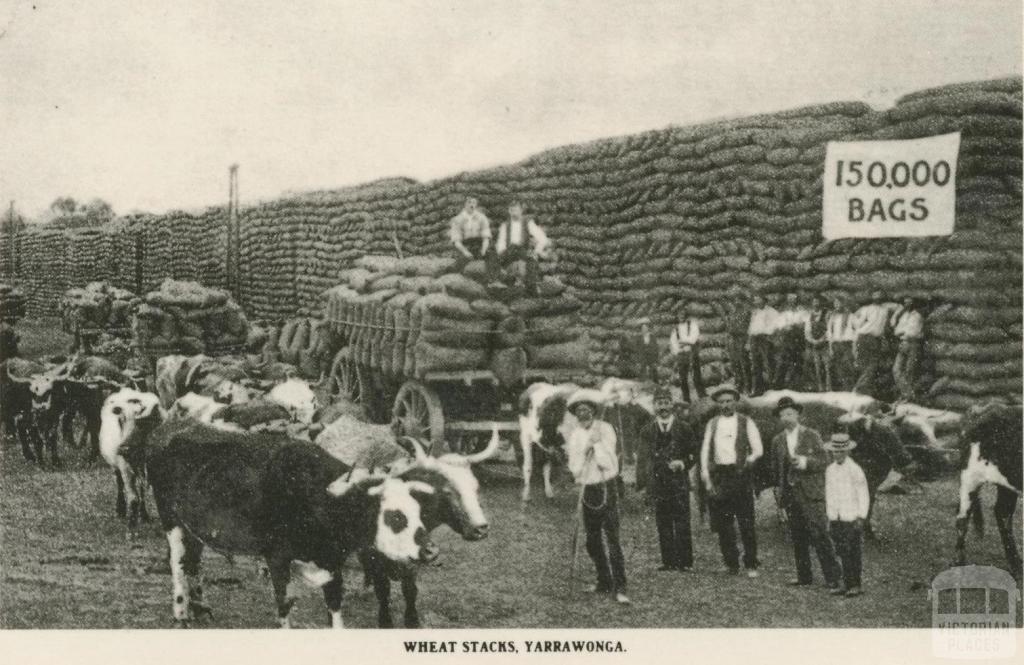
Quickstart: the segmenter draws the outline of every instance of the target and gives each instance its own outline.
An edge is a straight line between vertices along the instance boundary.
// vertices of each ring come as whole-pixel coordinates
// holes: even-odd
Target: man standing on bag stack
[[[825,308],[825,302],[823,296],[815,294],[812,299],[812,307],[806,320],[804,332],[808,351],[814,368],[816,389],[820,392],[833,390],[832,385],[831,369],[829,360],[828,331],[829,312]]]
[[[807,310],[802,307],[796,293],[788,293],[785,298],[783,308],[779,313],[776,329],[777,350],[776,357],[775,388],[780,389],[799,390],[801,386],[805,337],[805,326],[808,315]]]
[[[718,535],[719,545],[727,572],[734,575],[739,573],[739,559],[734,522],[738,523],[740,536],[743,546],[743,563],[747,576],[753,578],[758,576],[758,566],[754,508],[754,494],[751,477],[752,466],[764,453],[759,431],[753,420],[735,411],[740,395],[734,388],[724,387],[713,392],[712,399],[718,404],[719,415],[711,419],[706,426],[701,452],[701,476],[708,493],[708,507],[713,529]]]
[[[828,351],[832,369],[832,385],[831,390],[847,391],[852,389],[855,381],[855,361],[854,346],[857,334],[854,325],[855,316],[850,310],[847,298],[843,296],[837,296],[833,302],[833,309],[828,318],[827,335]]]
[[[893,368],[893,376],[900,400],[906,402],[915,401],[920,359],[923,345],[924,319],[914,298],[906,295],[901,309],[892,316],[893,330],[898,343],[898,349]]]
[[[810,586],[813,582],[810,550],[813,545],[827,586],[836,589],[839,585],[840,568],[830,536],[825,503],[825,470],[830,462],[819,433],[815,430],[804,426],[799,422],[802,406],[787,395],[778,401],[775,411],[784,428],[771,442],[779,486],[780,505],[787,511],[789,528],[794,549],[797,577],[789,583],[794,586]]]
[[[694,387],[698,399],[706,396],[701,370],[700,351],[700,330],[698,321],[695,317],[687,315],[688,303],[684,302],[676,315],[676,323],[670,336],[670,350],[676,360],[679,384],[682,392],[683,401],[690,402],[689,376],[692,372]]]
[[[690,522],[689,470],[696,464],[698,451],[693,432],[685,421],[674,414],[671,392],[666,387],[659,387],[654,394],[655,418],[649,418],[641,430],[637,467],[637,490],[646,492],[647,499],[654,507],[662,565],[659,570],[691,571],[693,564],[693,553]]]
[[[745,293],[741,289],[737,288],[732,291],[732,297],[726,306],[725,318],[728,337],[728,349],[730,366],[739,391],[744,394],[748,394],[752,391],[751,372],[751,366],[749,354],[749,333],[752,311]]]
[[[759,294],[753,294],[753,309],[748,330],[748,342],[751,361],[751,396],[758,396],[768,389],[772,385],[774,365],[773,337],[776,327],[778,316],[777,310],[766,302],[765,297]]]
[[[884,364],[885,346],[885,335],[892,307],[884,302],[884,294],[880,291],[876,291],[871,294],[871,301],[859,309],[855,315],[855,329],[857,334],[855,354],[860,375],[854,387],[854,392],[878,398],[879,384],[879,375]]]

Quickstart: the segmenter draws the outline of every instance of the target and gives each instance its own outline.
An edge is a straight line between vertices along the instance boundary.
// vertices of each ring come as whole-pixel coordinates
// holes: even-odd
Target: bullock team
[[[285,378],[257,396],[231,376],[233,370],[205,357],[168,356],[157,362],[156,394],[125,388],[110,395],[102,406],[100,449],[118,479],[118,510],[127,505],[129,538],[133,540],[138,521],[146,517],[145,497],[151,487],[160,524],[167,538],[173,585],[173,616],[183,623],[211,614],[202,593],[201,558],[206,546],[220,553],[261,556],[270,574],[281,627],[288,627],[293,600],[285,594],[293,573],[323,591],[330,626],[342,628],[342,566],[355,553],[378,597],[378,622],[383,627],[393,626],[390,608],[390,580],[400,581],[405,601],[405,626],[420,626],[414,563],[430,562],[438,555],[429,533],[444,523],[469,542],[487,537],[488,523],[478,500],[478,485],[470,466],[496,453],[499,443],[496,430],[485,450],[470,456],[450,454],[435,458],[426,455],[423,442],[405,438],[384,454],[374,451],[374,468],[345,464],[312,442],[324,429],[323,415],[311,386],[294,377]],[[325,427],[344,427],[343,420]]]
[[[636,460],[636,487],[654,510],[663,571],[690,572],[694,565],[690,517],[692,488],[702,511],[707,509],[727,573],[758,577],[757,534],[754,525],[754,499],[759,492],[771,488],[794,547],[795,586],[812,586],[812,550],[832,595],[861,596],[861,536],[875,537],[871,524],[876,491],[893,469],[910,476],[919,467],[902,442],[901,435],[914,435],[935,445],[934,412],[905,404],[894,409],[863,395],[851,393],[795,393],[784,391],[749,398],[741,404],[739,391],[725,385],[697,404],[674,403],[669,389],[656,388],[651,408],[636,408],[636,383],[610,378],[599,391],[568,385],[534,384],[521,397],[520,437],[523,450],[523,501],[529,501],[532,467],[541,465],[546,496],[552,497],[551,465],[564,457],[579,487],[578,511],[597,578],[591,590],[610,594],[620,603],[629,604],[620,538],[619,506],[626,490],[619,474],[624,463]],[[962,564],[969,520],[982,527],[979,487],[988,482],[998,486],[995,516],[1011,572],[1020,580],[1022,562],[1014,540],[1012,519],[1021,489],[1021,407],[985,404],[964,417],[960,437],[964,443],[957,531],[957,560]],[[691,488],[691,474],[700,480]]]
[[[293,575],[323,590],[330,627],[342,628],[342,567],[354,553],[378,599],[378,625],[391,627],[390,584],[399,581],[405,602],[404,626],[418,627],[416,565],[439,555],[430,533],[444,524],[470,542],[485,538],[489,531],[472,465],[493,456],[499,447],[497,429],[485,449],[473,455],[427,456],[424,443],[404,436],[364,457],[372,462],[343,462],[314,444],[319,434],[333,427],[332,440],[345,440],[345,419],[332,422],[310,386],[284,365],[255,376],[240,364],[198,356],[161,358],[151,387],[99,357],[77,357],[47,364],[11,358],[2,367],[4,431],[19,438],[26,459],[59,466],[58,438],[71,442],[71,419],[79,414],[87,424],[80,443],[113,468],[117,492],[116,512],[127,520],[128,539],[134,543],[139,521],[148,521],[147,494],[152,493],[158,521],[168,543],[174,619],[182,625],[211,615],[202,592],[203,550],[261,557],[269,571],[280,625],[288,628],[293,601],[285,592]],[[738,391],[723,386],[693,406],[673,401],[670,391],[657,389],[650,404],[635,383],[610,379],[599,389],[537,383],[521,394],[519,423],[523,460],[523,501],[529,500],[532,470],[540,465],[546,496],[552,496],[552,466],[565,459],[578,485],[578,524],[597,577],[592,589],[627,605],[625,563],[619,538],[623,466],[637,462],[637,487],[654,510],[663,570],[688,572],[694,568],[690,512],[692,491],[702,512],[708,511],[727,573],[758,577],[757,536],[752,515],[755,495],[770,488],[792,535],[796,586],[812,586],[812,551],[833,594],[860,596],[861,532],[870,536],[875,491],[893,468],[908,473],[915,468],[899,436],[911,430],[935,442],[929,419],[905,404],[893,412],[868,397],[849,393],[774,393],[741,401]],[[979,490],[985,483],[997,484],[996,521],[1011,571],[1019,578],[1022,564],[1013,535],[1013,516],[1021,488],[1021,407],[990,406],[966,416],[962,430],[964,450],[957,529],[957,557],[964,561],[967,526],[982,527]]]

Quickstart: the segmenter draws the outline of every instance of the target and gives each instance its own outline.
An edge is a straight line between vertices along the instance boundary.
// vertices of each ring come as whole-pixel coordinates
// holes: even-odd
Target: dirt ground
[[[882,495],[875,513],[880,542],[865,544],[865,596],[855,599],[834,599],[821,587],[794,590],[785,583],[793,577],[793,556],[768,493],[758,503],[758,533],[762,575],[758,579],[724,576],[715,538],[695,514],[693,521],[696,567],[692,573],[660,572],[655,528],[649,511],[631,491],[624,508],[622,535],[632,606],[624,607],[584,591],[594,570],[581,545],[575,564],[571,548],[576,494],[563,471],[554,500],[547,500],[538,486],[531,503],[523,508],[510,464],[481,469],[483,503],[491,521],[491,537],[479,543],[466,543],[445,527],[433,534],[443,550],[437,565],[420,568],[419,608],[424,625],[432,628],[578,627],[930,627],[931,608],[927,593],[931,578],[952,563],[957,492],[954,476],[925,484],[921,494]],[[0,628],[164,628],[172,626],[170,577],[166,571],[165,540],[153,524],[134,549],[126,542],[124,525],[114,514],[115,487],[110,469],[71,463],[66,471],[46,471],[27,463],[14,443],[0,444]],[[210,628],[277,627],[271,589],[254,559],[238,557],[233,563],[214,553],[206,553],[207,597],[215,612]],[[376,627],[376,599],[362,584],[361,570],[348,569],[344,617],[349,627]],[[24,356],[56,353],[67,341],[52,322],[19,323]],[[969,562],[1006,567],[991,513],[993,490],[983,492],[988,526],[983,540],[970,536]],[[327,618],[319,591],[292,585],[299,599],[293,615],[295,625],[323,627]],[[402,602],[397,586],[392,593],[394,616],[400,623]],[[1019,512],[1016,535],[1021,543]]]
[[[923,494],[881,497],[877,520],[882,542],[865,546],[865,597],[835,600],[821,588],[791,589],[785,583],[793,575],[791,551],[766,494],[758,504],[758,534],[763,573],[759,580],[725,576],[712,534],[695,519],[696,570],[690,574],[659,572],[654,523],[637,497],[631,497],[624,514],[622,536],[633,606],[623,607],[583,592],[593,570],[581,546],[573,580],[571,544],[575,494],[564,477],[555,499],[548,501],[540,491],[524,510],[514,482],[498,478],[484,482],[483,495],[492,526],[490,539],[467,544],[445,527],[434,533],[443,551],[438,565],[420,568],[420,612],[429,627],[716,627],[739,626],[927,627],[932,623],[927,588],[932,576],[949,566],[952,554],[955,484],[951,478],[926,485]],[[16,447],[6,443],[0,452],[0,626],[8,628],[162,628],[171,626],[170,579],[164,564],[165,542],[154,526],[146,530],[138,549],[127,545],[124,526],[114,515],[114,482],[109,469],[43,471],[25,462]],[[215,613],[210,628],[274,628],[276,622],[269,582],[261,577],[255,559],[239,558],[232,563],[218,554],[206,554],[207,595]],[[357,568],[348,570],[345,620],[351,627],[374,627],[376,602]],[[299,626],[324,626],[326,617],[319,593],[293,584],[300,598],[293,616]],[[1004,566],[999,539],[991,526],[982,541],[970,541],[971,562]],[[397,619],[402,615],[398,588],[393,593]]]

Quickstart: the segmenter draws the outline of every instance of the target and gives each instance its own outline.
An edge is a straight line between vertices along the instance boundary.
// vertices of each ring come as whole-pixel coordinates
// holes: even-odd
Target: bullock
[[[239,382],[245,377],[237,368],[224,364],[204,355],[187,356],[179,355],[169,355],[157,360],[155,386],[162,408],[169,409],[176,399],[190,392],[213,397],[223,404],[230,404],[248,401],[253,394]]]
[[[441,525],[446,525],[467,541],[477,541],[487,537],[489,526],[479,500],[479,485],[471,469],[473,464],[481,462],[496,453],[500,445],[499,432],[495,429],[489,444],[483,451],[467,456],[451,453],[435,458],[425,454],[426,443],[407,437],[402,441],[414,451],[414,458],[410,460],[402,447],[394,443],[388,445],[372,444],[350,456],[344,448],[335,451],[354,464],[373,459],[372,464],[385,464],[398,478],[426,483],[435,490],[421,501],[421,512],[424,525],[429,533]],[[400,581],[405,605],[404,624],[408,629],[421,626],[416,603],[418,593],[415,567],[400,566],[386,560],[370,550],[364,550],[359,556],[368,581],[373,584],[378,603],[378,625],[383,628],[394,627],[390,606],[391,579]],[[330,440],[338,427],[328,427],[324,435]]]
[[[101,413],[104,400],[112,393],[127,385],[137,385],[137,378],[133,374],[125,373],[107,359],[95,356],[85,356],[71,360],[68,374],[59,383],[59,387],[65,398],[61,424],[65,442],[74,446],[72,426],[74,416],[79,413],[85,421],[82,443],[88,441],[90,463],[99,457],[99,432],[101,424]]]
[[[555,385],[540,382],[529,385],[519,398],[519,421],[523,479],[524,483],[521,497],[523,502],[529,501],[531,475],[535,464],[541,466],[546,497],[552,498],[554,494],[551,482],[552,465],[563,458],[565,444],[576,422],[566,408],[567,398],[579,388],[572,384]]]
[[[168,412],[171,417],[186,417],[222,429],[233,431],[287,431],[292,421],[292,415],[285,407],[264,399],[229,405],[222,404],[211,397],[189,393],[176,400]]]
[[[116,512],[119,517],[128,517],[128,541],[134,541],[139,520],[150,521],[145,502],[147,486],[144,462],[140,455],[146,444],[153,445],[149,440],[152,433],[164,420],[157,395],[124,388],[110,395],[105,401],[101,411],[101,423],[99,437],[99,449],[103,458],[114,471],[117,490]],[[124,451],[133,451],[136,457],[133,461]]]
[[[962,435],[963,450],[959,494],[959,509],[956,520],[957,538],[956,546],[957,564],[963,566],[966,561],[965,544],[968,522],[973,520],[976,532],[981,535],[984,523],[979,492],[984,484],[993,484],[997,486],[994,513],[1010,572],[1019,582],[1022,575],[1022,560],[1013,533],[1016,504],[1021,495],[1022,467],[1023,412],[1021,406],[994,405],[970,414]]]
[[[774,436],[783,429],[774,413],[775,405],[786,395],[802,405],[801,422],[827,436],[837,425],[849,431],[851,436],[859,444],[850,456],[863,468],[869,484],[871,510],[864,529],[869,537],[874,537],[870,520],[878,488],[893,469],[909,472],[912,468],[912,460],[902,444],[899,432],[908,429],[914,429],[917,422],[929,419],[908,408],[889,418],[883,418],[875,415],[884,410],[883,405],[869,396],[842,392],[806,393],[785,390],[768,392],[760,396],[745,398],[738,406],[736,410],[751,417],[757,424],[765,450],[762,458],[753,470],[753,484],[757,492],[776,487],[779,470],[775,468],[773,462],[776,458],[768,448]],[[703,400],[693,405],[691,412],[696,429],[702,436],[707,422],[715,413],[715,405],[709,400]],[[785,513],[779,512],[780,521],[786,519]],[[702,499],[702,487],[698,492],[698,500]]]
[[[204,423],[249,431],[272,430],[287,430],[301,438],[315,439],[322,427],[315,421],[319,412],[317,397],[307,383],[300,379],[290,379],[273,388],[266,396],[249,401],[231,404],[222,403],[214,397],[189,393],[177,399],[170,408],[172,412],[187,415]]]
[[[2,399],[4,429],[8,435],[17,436],[25,459],[31,462],[36,461],[36,455],[32,449],[34,431],[33,410],[33,394],[30,388],[32,377],[46,372],[47,368],[39,362],[18,358],[11,358],[6,361],[0,379],[3,394]]]
[[[870,414],[855,412],[844,414],[838,418],[837,424],[848,432],[851,438],[857,442],[857,447],[850,453],[850,457],[862,468],[868,484],[869,494],[869,507],[867,517],[864,521],[864,530],[865,536],[872,539],[876,538],[871,519],[874,510],[878,488],[894,469],[906,476],[911,472],[913,460],[904,447],[896,430],[888,423]]]
[[[351,469],[313,444],[291,440],[279,434],[226,432],[200,423],[181,424],[156,448],[126,441],[125,458],[145,466],[169,546],[173,585],[173,615],[178,623],[210,614],[204,603],[200,577],[201,557],[205,545],[224,553],[263,556],[270,571],[280,626],[290,627],[289,614],[294,601],[285,596],[293,562],[304,566],[306,580],[322,586],[332,628],[342,628],[342,566],[350,553],[370,548],[387,561],[403,564],[432,561],[438,553],[424,528],[417,499],[433,494],[434,489],[425,483],[388,478],[352,478]]]

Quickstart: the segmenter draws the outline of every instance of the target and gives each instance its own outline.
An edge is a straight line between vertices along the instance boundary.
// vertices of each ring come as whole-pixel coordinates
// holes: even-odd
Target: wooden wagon
[[[342,398],[362,406],[371,420],[382,423],[390,422],[396,433],[429,440],[437,452],[447,445],[451,451],[466,453],[475,452],[485,446],[495,426],[505,436],[518,432],[518,398],[529,384],[541,381],[553,382],[579,381],[586,372],[584,367],[549,369],[528,367],[512,381],[503,381],[487,366],[448,370],[431,369],[409,373],[407,364],[372,362],[382,344],[396,343],[386,335],[388,328],[375,313],[364,316],[358,314],[341,319],[328,318],[334,336],[333,355],[328,381],[328,393],[333,398]]]

